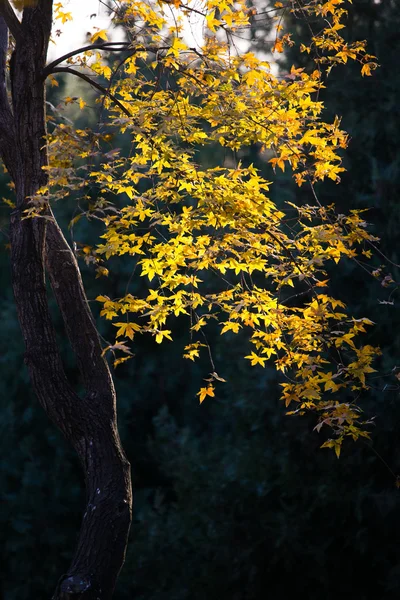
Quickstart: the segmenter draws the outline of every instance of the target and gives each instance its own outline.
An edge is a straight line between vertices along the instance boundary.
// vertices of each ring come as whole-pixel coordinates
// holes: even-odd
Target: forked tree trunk
[[[31,196],[48,181],[46,172],[42,167],[47,165],[43,69],[45,64],[52,20],[52,0],[38,0],[34,8],[26,8],[20,23],[7,0],[0,0],[0,154],[15,185],[16,207],[12,214],[10,227],[12,278],[18,315],[26,347],[25,360],[29,370],[34,391],[47,414],[77,451],[85,475],[87,502],[76,552],[67,574],[62,577],[53,596],[54,600],[109,600],[112,596],[116,581],[124,559],[131,518],[132,504],[130,466],[123,451],[117,430],[115,392],[110,372],[102,355],[102,349],[85,294],[77,262],[49,208],[45,218],[21,219]],[[65,374],[49,310],[45,277],[46,271],[65,324],[65,328],[85,384],[85,396],[76,395]],[[8,28],[15,39],[15,48],[10,62],[9,79],[11,86],[11,100],[6,87],[6,59]]]

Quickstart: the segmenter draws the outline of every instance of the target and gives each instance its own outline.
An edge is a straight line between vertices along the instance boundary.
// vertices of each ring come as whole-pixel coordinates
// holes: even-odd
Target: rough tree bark
[[[52,0],[37,0],[35,7],[25,8],[20,22],[7,0],[0,0],[0,155],[15,185],[16,208],[12,213],[10,225],[12,279],[18,315],[26,347],[25,360],[29,370],[34,391],[47,414],[77,451],[85,475],[87,503],[75,556],[66,575],[62,577],[53,596],[54,600],[109,600],[112,596],[116,581],[124,559],[131,518],[132,501],[130,467],[122,448],[117,430],[115,392],[110,372],[102,355],[102,349],[85,294],[77,262],[49,208],[46,218],[21,219],[30,199],[47,181],[46,171],[41,168],[47,165],[44,71],[52,21]],[[63,366],[49,310],[46,288],[46,272],[61,313],[72,349],[75,353],[86,391],[83,397],[78,396],[68,381]],[[15,41],[13,54],[7,68],[8,29]],[[11,95],[7,89],[7,81],[11,87]]]

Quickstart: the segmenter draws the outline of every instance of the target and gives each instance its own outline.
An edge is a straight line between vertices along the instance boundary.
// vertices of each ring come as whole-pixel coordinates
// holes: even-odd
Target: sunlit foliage
[[[249,342],[243,357],[257,368],[272,360],[282,375],[282,400],[291,413],[315,412],[318,416],[317,430],[327,424],[333,435],[323,446],[333,447],[339,457],[342,439],[369,436],[356,400],[368,386],[366,376],[373,371],[372,362],[379,350],[358,339],[372,323],[368,318],[349,315],[343,302],[329,295],[329,267],[340,268],[340,260],[369,256],[376,239],[369,232],[361,210],[337,215],[333,206],[323,207],[313,185],[328,178],[339,184],[342,167],[341,150],[347,146],[347,135],[340,127],[340,118],[325,123],[319,91],[328,84],[327,74],[336,65],[358,60],[362,75],[369,75],[376,66],[375,58],[367,54],[365,42],[347,43],[341,34],[345,24],[347,3],[342,0],[277,2],[269,13],[275,32],[268,59],[249,52],[245,34],[259,14],[244,1],[214,0],[199,2],[126,0],[114,3],[113,22],[124,26],[126,41],[109,42],[107,30],[94,30],[89,45],[49,65],[46,73],[55,86],[57,72],[76,74],[98,89],[102,126],[95,131],[76,129],[68,122],[49,116],[50,183],[32,201],[31,216],[40,215],[47,197],[57,199],[79,192],[80,209],[72,224],[84,215],[102,220],[105,229],[97,248],[82,247],[86,261],[95,265],[98,275],[108,275],[107,260],[114,256],[129,255],[135,277],[145,277],[149,287],[141,298],[128,293],[120,298],[98,297],[102,315],[116,326],[116,343],[105,349],[115,355],[115,365],[129,359],[136,335],[150,334],[157,343],[172,341],[172,318],[186,322],[189,340],[182,350],[184,358],[195,361],[204,351],[210,358],[210,372],[198,394],[200,402],[215,397],[217,382],[223,382],[223,364],[214,365],[206,331],[210,324],[228,336],[245,331]],[[311,72],[294,66],[285,74],[275,66],[276,57],[295,41],[282,25],[284,13],[289,11],[310,23],[310,36],[299,48],[314,58]],[[309,186],[310,204],[275,206],[268,194],[277,169],[290,169],[298,186]],[[266,180],[253,165],[244,166],[239,159],[240,149],[256,144],[270,165],[270,180]],[[203,146],[226,149],[224,163],[204,168],[198,158]],[[130,138],[130,156],[122,155],[114,141],[119,134]],[[188,42],[187,24],[195,14],[197,21],[196,41]],[[63,21],[70,17],[59,2],[54,16]],[[66,97],[64,104],[74,103],[86,111],[86,100]]]

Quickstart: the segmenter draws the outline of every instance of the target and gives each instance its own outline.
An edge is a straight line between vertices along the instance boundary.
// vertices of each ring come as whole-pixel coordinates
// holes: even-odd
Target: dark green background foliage
[[[358,600],[392,599],[399,596],[400,491],[396,489],[394,474],[400,473],[400,400],[391,369],[400,361],[398,293],[389,298],[390,291],[354,264],[342,262],[333,278],[334,294],[350,303],[354,316],[367,316],[377,322],[369,341],[380,345],[383,353],[373,391],[363,402],[368,417],[376,415],[372,449],[366,444],[346,445],[339,462],[331,451],[318,450],[324,436],[313,431],[313,418],[286,417],[278,399],[279,389],[273,368],[250,368],[242,358],[246,340],[236,336],[211,339],[217,371],[229,381],[218,386],[218,397],[199,406],[194,396],[208,367],[206,362],[193,365],[181,359],[181,346],[188,341],[187,324],[179,321],[174,332],[175,345],[167,342],[160,347],[148,339],[135,344],[135,357],[115,372],[121,432],[133,469],[135,512],[129,550],[116,595],[117,600],[249,600],[287,598],[293,594],[312,600],[332,600],[338,596]],[[49,598],[73,551],[84,504],[84,493],[79,466],[73,453],[42,412],[32,394],[23,361],[23,349],[10,287],[6,236],[0,255],[1,298],[0,399],[1,488],[0,599],[17,600]],[[343,115],[342,125],[352,136],[341,186],[321,185],[318,191],[324,203],[335,202],[341,212],[366,206],[371,209],[366,217],[382,240],[381,248],[393,262],[399,262],[400,121],[399,96],[400,12],[396,2],[358,1],[353,6],[349,36],[369,39],[370,51],[378,56],[381,66],[373,78],[361,79],[357,67],[338,68],[332,71],[326,103],[330,113]],[[92,299],[101,291],[113,297],[123,293],[131,273],[129,263],[116,262],[109,280],[94,281],[93,273],[84,268],[88,296]],[[312,203],[309,191],[297,189],[286,175],[272,190],[277,203],[295,199]],[[80,382],[58,318],[57,322],[69,375]],[[253,147],[242,158],[268,171]],[[1,229],[6,232],[7,209],[1,210]],[[390,263],[386,271],[399,281],[399,274]],[[88,227],[78,233],[86,241],[91,241]],[[111,337],[110,329],[102,322],[102,333]],[[379,304],[392,299],[394,304]]]

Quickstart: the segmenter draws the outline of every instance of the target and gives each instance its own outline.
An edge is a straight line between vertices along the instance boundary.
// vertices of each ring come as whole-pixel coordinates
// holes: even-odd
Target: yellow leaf
[[[241,326],[238,322],[230,321],[229,321],[225,323],[223,328],[221,332],[221,335],[230,330],[234,332],[234,333],[238,333],[239,329]]]
[[[59,85],[58,81],[56,79],[53,75],[49,75],[49,77],[48,78],[52,87],[58,87]]]
[[[90,39],[91,43],[93,43],[97,41],[99,39],[106,41],[108,40],[107,34],[107,30],[105,29],[101,30],[100,30],[93,34]]]
[[[177,58],[179,56],[179,52],[183,50],[187,50],[187,45],[178,37],[174,37],[173,40],[172,44],[170,48],[167,53],[167,55],[172,55]]]
[[[320,393],[315,389],[310,387],[306,387],[301,393],[300,396],[310,400],[313,399],[319,399],[320,397]]]
[[[216,27],[220,26],[221,22],[217,19],[215,19],[215,10],[213,10],[206,16],[206,20],[208,28],[213,32],[217,31],[216,30]]]
[[[73,19],[72,13],[70,12],[64,12],[60,10],[56,10],[55,13],[55,18],[59,20],[61,20],[62,24]]]
[[[263,367],[265,367],[265,363],[267,360],[267,358],[264,358],[259,356],[253,352],[250,353],[252,354],[245,356],[245,358],[250,360],[252,366],[259,364]]]
[[[172,341],[171,332],[170,330],[159,330],[156,335],[156,341],[159,345],[162,342],[164,337]]]
[[[332,439],[328,440],[321,445],[321,448],[333,448],[338,459],[340,457],[341,449],[342,439],[340,436],[338,439],[334,440]]]
[[[109,273],[108,269],[104,267],[100,266],[96,269],[96,279],[102,276],[103,276],[107,277]]]
[[[133,357],[129,356],[127,357],[121,357],[115,360],[114,359],[113,366],[115,369],[118,365],[123,363],[132,358]]]
[[[116,336],[117,338],[123,335],[126,335],[129,339],[133,340],[133,339],[135,332],[137,332],[141,331],[141,327],[134,323],[113,323],[114,326],[119,327],[118,332],[117,330]]]
[[[361,71],[362,76],[371,76],[371,68],[369,64],[367,63],[362,66]]]
[[[211,384],[206,387],[201,388],[200,390],[197,394],[199,397],[200,404],[202,403],[207,396],[213,397],[215,396],[214,389],[214,388]]]

